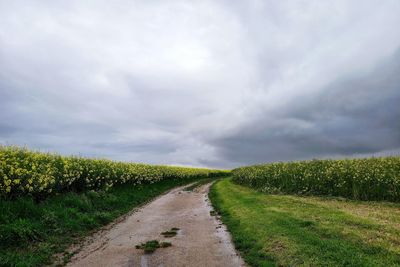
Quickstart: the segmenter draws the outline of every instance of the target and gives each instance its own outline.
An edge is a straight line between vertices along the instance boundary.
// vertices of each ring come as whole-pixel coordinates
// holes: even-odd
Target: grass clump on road
[[[232,183],[231,179],[225,179],[213,184],[210,193],[210,199],[230,231],[236,247],[241,253],[247,263],[252,266],[400,266],[400,203],[354,201],[341,198],[282,195],[267,194],[239,185]]]
[[[177,232],[181,229],[174,227],[172,228],[168,231],[163,232],[160,234],[167,238],[169,237],[173,237],[177,235]]]
[[[143,249],[145,253],[152,253],[159,248],[164,248],[172,246],[173,245],[169,242],[160,242],[157,240],[151,240],[136,246],[136,249]]]

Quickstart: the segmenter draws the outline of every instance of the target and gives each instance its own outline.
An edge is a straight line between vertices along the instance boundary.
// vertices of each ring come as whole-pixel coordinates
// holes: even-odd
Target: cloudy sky
[[[14,1],[0,0],[0,143],[22,145],[41,150],[128,161],[228,168],[254,163],[318,158],[400,154],[400,0],[366,0],[298,1],[294,0],[236,1],[133,1],[129,0],[105,1]]]

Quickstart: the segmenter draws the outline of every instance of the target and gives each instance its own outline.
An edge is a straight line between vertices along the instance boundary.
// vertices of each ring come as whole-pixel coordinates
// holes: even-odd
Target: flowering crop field
[[[29,150],[25,148],[10,146],[0,146],[0,197],[5,198],[10,198],[23,195],[30,195],[41,198],[53,193],[58,193],[72,191],[78,191],[104,189],[108,189],[114,185],[128,183],[135,184],[152,183],[166,179],[187,179],[213,177],[226,175],[227,171],[214,170],[198,168],[191,168],[153,165],[119,162],[102,159],[89,159],[80,157],[72,156],[67,157],[49,153],[42,153]]]
[[[358,200],[385,200],[389,201],[400,202],[400,157],[378,157],[376,158],[333,160],[317,160],[282,163],[274,163],[249,166],[238,168],[232,171],[234,183],[250,186],[263,192],[274,193],[338,196]]]

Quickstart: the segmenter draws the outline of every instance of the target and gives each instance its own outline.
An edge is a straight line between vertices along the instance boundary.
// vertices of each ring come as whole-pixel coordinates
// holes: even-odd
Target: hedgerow
[[[65,156],[49,153],[43,153],[29,150],[26,148],[11,146],[0,146],[0,198],[10,198],[23,195],[31,195],[37,198],[43,198],[50,194],[71,191],[98,190],[106,190],[116,184],[135,183],[133,184],[153,183],[165,179],[173,179],[204,178],[225,175],[225,171],[214,170],[198,168],[191,168],[153,165],[119,162],[103,159],[91,159],[75,156]]]
[[[378,157],[376,158],[334,160],[316,160],[295,162],[262,164],[238,168],[232,171],[234,182],[252,187],[264,192],[273,193],[338,196],[358,200],[383,200],[400,202],[400,157]]]

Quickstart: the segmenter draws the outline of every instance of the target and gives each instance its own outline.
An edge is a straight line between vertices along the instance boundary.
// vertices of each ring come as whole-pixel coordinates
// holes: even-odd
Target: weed
[[[150,240],[152,241],[148,241],[145,243],[140,244],[135,246],[136,249],[143,249],[145,253],[153,253],[156,249],[160,248],[164,248],[172,246],[173,245],[169,242],[161,242],[161,243],[157,240]]]
[[[171,230],[163,232],[160,234],[167,238],[176,236],[177,235],[177,231],[178,231],[181,229],[174,227],[172,228],[171,229]]]
[[[136,246],[136,249],[143,249],[145,253],[152,253],[158,248],[160,248],[160,244],[158,240],[151,240]]]

